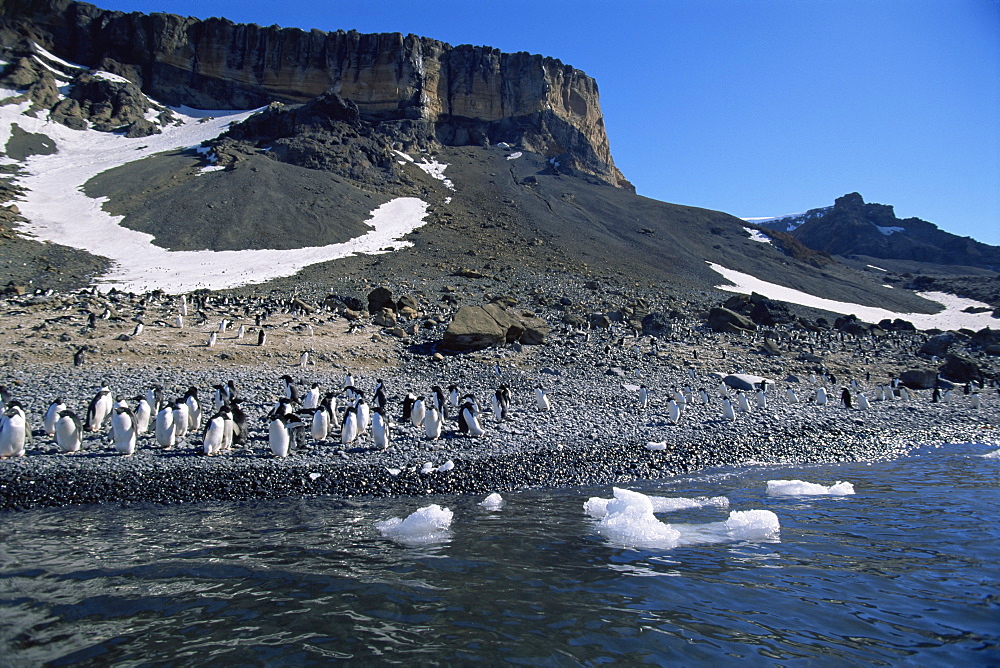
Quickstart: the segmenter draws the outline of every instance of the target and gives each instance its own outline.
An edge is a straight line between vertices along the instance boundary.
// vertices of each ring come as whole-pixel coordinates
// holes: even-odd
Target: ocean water
[[[484,498],[457,495],[395,500],[300,499],[170,506],[97,506],[10,512],[0,515],[0,664],[190,665],[217,662],[246,665],[355,663],[569,665],[605,663],[799,665],[1000,665],[1000,462],[995,445],[956,444],[923,448],[897,461],[840,465],[720,468],[669,480],[622,484],[635,495],[602,487],[506,492],[499,507],[480,505]],[[801,494],[821,488],[784,482],[768,487],[768,481],[793,481],[822,485],[840,494]]]

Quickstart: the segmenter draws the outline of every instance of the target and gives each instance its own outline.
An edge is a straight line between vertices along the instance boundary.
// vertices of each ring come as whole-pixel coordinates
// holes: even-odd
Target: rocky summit
[[[179,500],[191,489],[206,498],[268,497],[302,493],[415,494],[663,476],[716,464],[895,457],[918,439],[975,438],[996,426],[1000,309],[995,248],[951,236],[851,194],[792,221],[745,221],[723,212],[653,200],[636,194],[612,159],[594,79],[552,58],[442,42],[412,35],[314,31],[112,11],[69,0],[8,0],[0,6],[0,332],[0,396],[13,419],[19,401],[34,439],[19,451],[10,431],[0,441],[13,461],[0,463],[0,508],[112,500]],[[154,383],[173,396],[234,380],[251,419],[242,444],[207,459],[204,431],[164,446],[150,433],[130,460],[118,456],[100,430],[87,433],[78,455],[62,455],[41,423],[48,404],[58,394],[83,414],[100,378],[132,403]],[[392,445],[330,429],[306,436],[306,408],[287,400],[295,433],[290,454],[274,444],[279,379],[292,373],[303,392],[315,384],[355,411],[362,395],[386,401]],[[452,383],[468,392],[469,412],[489,425],[478,437],[454,404],[435,434],[403,417],[406,404]],[[156,481],[145,496],[130,496],[137,476]],[[513,394],[506,410],[489,410],[504,388]]]

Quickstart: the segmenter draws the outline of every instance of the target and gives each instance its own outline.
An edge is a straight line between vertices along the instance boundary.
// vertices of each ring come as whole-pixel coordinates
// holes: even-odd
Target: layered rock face
[[[89,4],[67,0],[9,0],[3,4],[1,42],[9,48],[27,49],[26,40],[34,40],[61,57],[127,77],[160,102],[204,108],[250,108],[278,101],[299,104],[331,91],[356,104],[363,120],[405,127],[449,146],[504,141],[552,158],[618,186],[629,187],[612,159],[602,117],[596,82],[585,74],[552,58],[524,53],[507,54],[488,47],[456,46],[413,35],[310,31],[236,24],[224,19],[199,20],[167,14],[144,14],[106,11]]]

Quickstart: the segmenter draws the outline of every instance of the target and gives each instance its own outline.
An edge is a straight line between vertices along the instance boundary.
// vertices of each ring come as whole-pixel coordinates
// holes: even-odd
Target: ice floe
[[[383,536],[404,544],[419,544],[439,542],[450,537],[449,528],[453,519],[453,510],[433,504],[419,509],[403,519],[396,517],[375,523],[375,527]]]
[[[488,510],[494,511],[499,510],[505,505],[505,501],[499,493],[494,492],[490,494],[481,502],[478,505]]]
[[[584,504],[584,511],[596,520],[596,531],[610,542],[632,547],[671,549],[679,546],[745,540],[764,540],[777,538],[780,531],[780,522],[773,512],[765,510],[732,511],[726,521],[702,524],[668,524],[658,519],[654,513],[706,507],[728,507],[728,499],[724,497],[702,497],[694,499],[676,499],[652,496],[615,487],[611,499],[593,497]]]
[[[772,496],[797,496],[820,495],[840,496],[853,495],[855,491],[852,482],[838,482],[829,486],[798,480],[769,480],[767,484],[767,493]]]

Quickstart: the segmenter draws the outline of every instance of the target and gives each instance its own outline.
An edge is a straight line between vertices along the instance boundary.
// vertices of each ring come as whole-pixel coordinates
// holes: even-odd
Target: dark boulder
[[[642,334],[649,336],[664,336],[669,334],[672,330],[672,323],[669,317],[665,314],[661,312],[652,312],[641,319]]]
[[[914,369],[903,372],[898,378],[901,384],[911,389],[930,389],[934,387],[937,381],[937,373],[935,370]]]
[[[983,375],[979,365],[973,360],[963,356],[954,354],[949,354],[945,362],[939,369],[941,376],[957,383],[963,383],[975,380],[981,379]]]
[[[715,307],[710,311],[707,323],[707,325],[712,331],[727,333],[740,333],[756,330],[756,326],[750,319],[743,316],[728,309],[719,307]]]
[[[952,332],[945,332],[933,336],[918,349],[918,354],[942,358],[946,356],[950,347],[959,341],[959,335]]]
[[[542,319],[528,313],[520,314],[505,309],[500,305],[491,303],[483,306],[464,306],[458,309],[444,334],[441,344],[442,348],[458,352],[478,350],[507,343],[536,344],[545,343],[549,330],[548,324]]]
[[[387,308],[392,310],[396,310],[396,305],[393,299],[392,292],[388,289],[384,287],[377,287],[367,295],[368,309],[369,313],[376,313],[382,309]]]

